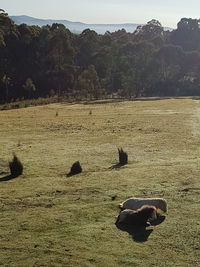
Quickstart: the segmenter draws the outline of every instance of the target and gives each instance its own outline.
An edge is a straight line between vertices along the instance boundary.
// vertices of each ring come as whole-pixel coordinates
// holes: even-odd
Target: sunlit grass
[[[148,266],[198,266],[200,258],[199,252],[200,246],[199,200],[200,186],[199,180],[200,164],[199,158],[200,132],[200,102],[189,99],[168,99],[153,101],[139,101],[66,105],[68,104],[57,104],[4,111],[0,111],[0,142],[1,146],[0,163],[1,178],[9,174],[9,170],[6,164],[12,157],[14,151],[24,165],[24,174],[18,178],[0,183],[0,209],[1,213],[0,228],[0,265],[5,266]],[[135,243],[127,232],[122,232],[115,227],[115,218],[118,214],[118,204],[131,196],[163,197],[168,201],[169,211],[165,221],[154,228],[147,242],[142,243]],[[127,152],[129,157],[129,164],[119,169],[110,168],[118,162],[118,147]],[[84,171],[80,174],[67,178],[66,175],[70,170],[71,165],[78,159]]]

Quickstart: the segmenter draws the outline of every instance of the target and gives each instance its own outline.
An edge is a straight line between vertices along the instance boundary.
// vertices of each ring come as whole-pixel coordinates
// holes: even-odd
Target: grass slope
[[[166,100],[107,103],[83,105],[79,104],[75,105],[55,104],[0,112],[0,143],[1,147],[0,162],[0,266],[18,266],[22,267],[33,266],[136,266],[182,266],[200,266],[200,215],[199,211],[200,175],[200,101],[188,99],[164,99]],[[163,223],[151,228],[153,231],[146,242],[135,242],[129,234],[116,228],[114,222],[118,212],[117,204],[131,196],[146,197],[163,197],[168,201],[169,207],[168,215]],[[12,152],[15,152],[24,165],[24,174],[16,179],[5,181],[4,177],[9,174],[6,162],[12,158]],[[109,168],[118,162],[117,148],[122,146],[129,156],[129,164],[119,169]],[[82,163],[83,173],[66,179],[72,163],[78,160]],[[112,200],[113,195],[117,197]]]

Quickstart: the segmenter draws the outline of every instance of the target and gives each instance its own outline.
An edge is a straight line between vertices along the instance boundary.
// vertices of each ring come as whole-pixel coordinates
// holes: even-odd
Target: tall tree
[[[89,29],[85,29],[79,36],[77,39],[77,43],[78,51],[76,59],[76,63],[80,66],[83,67],[87,67],[93,63],[94,55],[95,57],[99,44],[99,38],[98,34],[94,31]]]
[[[178,22],[177,27],[177,29],[172,32],[171,35],[170,40],[173,44],[182,46],[185,50],[200,50],[200,19],[183,18]]]
[[[84,70],[83,71],[79,76],[77,82],[75,86],[75,91],[76,89],[77,93],[87,98],[88,96],[91,100],[94,96],[94,98],[99,98],[102,94],[101,86],[100,85],[99,78],[96,71],[94,66],[92,65],[89,66]]]
[[[52,89],[56,90],[59,96],[63,92],[68,90],[68,89],[73,87],[74,75],[74,66],[73,68],[75,52],[71,44],[72,40],[72,35],[70,31],[66,29],[64,25],[60,24],[53,24],[50,30],[51,34],[50,38],[47,45],[47,52],[46,65],[48,70],[46,74],[48,78],[51,82]]]
[[[120,58],[119,71],[120,71],[123,82],[122,83],[122,90],[126,92],[128,92],[128,94],[136,97],[142,93],[145,89],[146,85],[146,77],[145,72],[148,65],[151,59],[151,56],[154,50],[154,46],[150,43],[148,42],[144,42],[132,43],[132,42],[123,46],[120,51]],[[132,91],[131,88],[131,83],[132,85]]]
[[[145,40],[152,41],[159,38],[162,40],[164,40],[164,30],[161,24],[158,20],[152,19],[152,20],[147,23],[148,24],[138,26],[134,33],[136,40]]]

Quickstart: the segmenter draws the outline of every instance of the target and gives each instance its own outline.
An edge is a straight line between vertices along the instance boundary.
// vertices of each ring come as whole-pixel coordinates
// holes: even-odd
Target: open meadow
[[[86,266],[112,267],[119,266],[157,267],[176,266],[184,267],[200,266],[200,100],[186,99],[170,99],[116,102],[96,102],[88,104],[55,104],[11,110],[0,111],[0,265],[9,267],[58,266]],[[130,196],[145,197],[164,197],[168,203],[168,213],[163,223],[150,227],[151,232],[146,242],[135,241],[130,234],[115,227],[115,218],[119,212],[118,204]],[[9,174],[8,163],[11,158],[14,151],[24,165],[24,172],[22,176],[6,181]],[[113,168],[118,161],[118,147],[127,152],[129,157],[129,164],[120,168]],[[83,173],[70,177],[66,177],[72,164],[79,159],[83,169]]]

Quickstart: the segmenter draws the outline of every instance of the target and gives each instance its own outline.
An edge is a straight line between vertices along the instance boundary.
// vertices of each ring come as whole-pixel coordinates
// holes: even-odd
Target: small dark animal
[[[124,152],[122,148],[120,150],[118,147],[119,160],[119,164],[122,165],[126,165],[128,162],[128,156],[126,152]]]
[[[156,208],[154,206],[150,206],[146,205],[144,206],[137,210],[126,209],[122,211],[121,212],[117,218],[116,224],[122,223],[134,226],[138,226],[145,227],[150,225],[149,221],[154,220],[157,218],[156,212]]]
[[[70,171],[67,176],[70,176],[81,173],[82,172],[82,168],[79,161],[76,161],[72,166]]]
[[[17,177],[23,173],[23,166],[22,164],[16,155],[14,153],[13,158],[13,159],[10,163],[9,161],[9,166],[11,174],[13,177]]]

